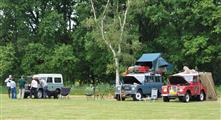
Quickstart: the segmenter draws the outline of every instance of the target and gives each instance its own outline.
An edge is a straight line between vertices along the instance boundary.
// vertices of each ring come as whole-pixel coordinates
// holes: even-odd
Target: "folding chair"
[[[94,92],[94,87],[87,87],[85,91],[85,95],[87,100],[94,98],[93,97],[93,95],[95,100],[95,96],[96,96]]]
[[[61,89],[61,98],[64,97],[68,97],[69,99],[69,93],[70,95],[71,88],[67,88],[63,87]]]

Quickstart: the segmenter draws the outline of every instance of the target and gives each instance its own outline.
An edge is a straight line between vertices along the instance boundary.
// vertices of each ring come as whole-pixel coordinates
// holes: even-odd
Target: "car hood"
[[[176,84],[185,85],[190,83],[182,76],[170,76],[169,79],[169,83],[172,85],[178,85]]]
[[[123,79],[123,83],[126,84],[140,84],[142,83],[138,80],[136,80],[138,79],[133,76],[124,76]]]

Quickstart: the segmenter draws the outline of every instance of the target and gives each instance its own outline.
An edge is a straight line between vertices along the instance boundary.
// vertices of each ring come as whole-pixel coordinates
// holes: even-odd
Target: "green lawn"
[[[83,96],[71,96],[70,99],[60,99],[56,100],[52,99],[41,99],[9,100],[6,94],[0,94],[0,102],[1,104],[0,109],[1,115],[0,120],[8,120],[12,119],[19,120],[39,120],[58,119],[62,120],[67,119],[75,120],[76,119],[129,119],[164,119],[196,119],[203,120],[201,119],[212,120],[220,120],[221,108],[220,101],[213,101],[197,102],[183,103],[176,101],[172,101],[168,103],[161,102],[163,100],[151,101],[124,101],[115,101],[114,99],[94,100],[92,99],[88,100]]]

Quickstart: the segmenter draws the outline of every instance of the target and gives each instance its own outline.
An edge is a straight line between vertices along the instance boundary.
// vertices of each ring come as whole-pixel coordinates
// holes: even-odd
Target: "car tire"
[[[164,96],[163,99],[164,102],[169,102],[170,101],[169,97]]]
[[[120,95],[117,95],[116,97],[117,101],[124,101],[126,99],[122,97],[122,99]]]
[[[37,97],[38,99],[43,98],[43,91],[42,90],[38,90],[37,93]]]
[[[60,89],[56,89],[54,93],[54,99],[58,99],[58,95],[60,94]]]
[[[197,100],[200,101],[204,101],[205,99],[205,95],[203,91],[202,92],[201,90],[200,95],[197,96]]]
[[[120,95],[116,95],[116,100],[119,101],[120,101]]]
[[[136,101],[141,101],[143,96],[142,91],[140,90],[138,90],[136,94],[133,96],[133,100]]]
[[[183,102],[189,103],[187,102],[189,102],[191,98],[190,93],[187,92],[183,98]]]
[[[28,98],[28,95],[26,94],[24,94],[24,98]]]

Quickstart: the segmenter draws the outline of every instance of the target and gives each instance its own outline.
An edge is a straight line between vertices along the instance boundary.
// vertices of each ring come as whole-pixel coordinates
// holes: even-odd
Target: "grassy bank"
[[[220,120],[220,101],[211,101],[197,102],[183,103],[176,101],[172,101],[168,103],[162,102],[162,100],[152,101],[139,101],[141,102],[135,101],[116,101],[112,99],[96,100],[91,99],[87,100],[84,96],[72,96],[68,99],[60,99],[56,100],[52,99],[37,99],[13,100],[9,100],[6,95],[1,95],[1,120],[7,120],[11,119],[16,120],[37,120],[56,119],[60,120],[67,119],[124,119],[176,119],[196,119],[203,120],[201,119],[213,120]]]
[[[91,85],[84,85],[80,86],[72,86],[71,91],[71,95],[84,95],[85,93],[86,91],[87,93],[87,88]],[[111,86],[107,84],[105,84],[103,85],[97,86],[96,91],[96,92],[100,92],[99,91],[105,94],[106,95],[110,93],[111,94],[115,93],[114,92],[114,86]],[[0,94],[7,94],[7,91],[6,87],[0,86]],[[216,90],[219,97],[221,97],[221,85],[217,86],[216,85]]]

